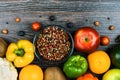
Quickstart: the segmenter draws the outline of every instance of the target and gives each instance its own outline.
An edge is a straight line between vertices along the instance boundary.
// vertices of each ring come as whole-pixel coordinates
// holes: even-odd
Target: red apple
[[[74,36],[74,45],[75,49],[77,49],[79,51],[87,53],[90,53],[94,51],[99,47],[100,43],[100,35],[99,34],[94,28],[90,27],[82,27],[80,28],[76,31],[76,32]]]

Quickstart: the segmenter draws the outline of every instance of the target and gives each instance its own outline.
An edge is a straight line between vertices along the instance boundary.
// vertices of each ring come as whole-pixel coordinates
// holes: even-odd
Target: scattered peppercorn
[[[17,17],[18,18],[15,18],[16,23],[17,22],[20,22],[21,20],[21,19]]]
[[[110,20],[110,17],[106,18],[109,20]]]
[[[99,21],[95,21],[94,24],[95,26],[99,26],[100,24],[100,22]]]
[[[16,34],[19,36],[24,36],[25,34],[25,32],[24,31],[20,31]]]
[[[53,21],[57,18],[53,15],[51,15],[50,17],[49,15],[49,20],[52,21]]]
[[[66,23],[66,26],[69,28],[71,28],[75,25],[71,22],[67,22],[69,23]]]
[[[109,28],[109,30],[114,30],[115,29],[114,25],[110,25]]]
[[[2,32],[4,34],[8,34],[8,30],[6,29],[2,29],[1,33]]]
[[[87,22],[88,22],[88,19],[84,20]]]
[[[7,21],[6,24],[9,24]]]

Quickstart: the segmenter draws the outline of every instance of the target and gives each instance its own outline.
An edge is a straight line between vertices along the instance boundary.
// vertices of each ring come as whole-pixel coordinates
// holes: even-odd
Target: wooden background
[[[8,29],[8,34],[4,34],[0,33],[0,37],[2,37],[8,41],[9,42],[15,42],[20,39],[28,39],[32,41],[35,33],[37,32],[33,31],[32,32],[31,26],[32,22],[37,21],[41,22],[43,26],[54,24],[63,26],[73,34],[79,27],[86,26],[90,26],[94,28],[99,32],[101,36],[105,35],[109,36],[111,41],[109,46],[101,46],[97,49],[100,50],[104,50],[108,49],[111,45],[117,44],[119,44],[115,42],[115,38],[119,35],[120,35],[120,1],[118,0],[0,0],[0,31],[2,31],[2,29]],[[66,27],[66,23],[69,22],[69,21],[74,23],[74,27],[70,28],[68,28]],[[26,34],[23,36],[18,36],[17,33],[19,30],[25,31]],[[48,19],[50,15],[54,15],[56,18],[56,20],[55,21],[51,21]],[[96,27],[94,24],[94,21],[98,21],[100,22],[100,26]],[[114,30],[109,30],[109,26],[114,24],[115,28]],[[21,18],[21,21],[19,22],[15,22],[15,18],[17,17]]]

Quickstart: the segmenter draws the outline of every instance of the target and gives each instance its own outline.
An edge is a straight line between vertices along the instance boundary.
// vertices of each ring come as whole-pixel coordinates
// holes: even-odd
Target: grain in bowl
[[[61,60],[65,55],[69,53],[70,48],[71,44],[69,40],[69,37],[67,33],[64,29],[60,28],[57,26],[49,26],[41,31],[43,32],[38,35],[37,44],[37,48],[40,55],[46,59],[51,60]]]

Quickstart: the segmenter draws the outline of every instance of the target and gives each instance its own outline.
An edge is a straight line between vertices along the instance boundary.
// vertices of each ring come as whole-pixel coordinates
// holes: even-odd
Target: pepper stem
[[[14,50],[14,52],[17,56],[21,56],[22,57],[23,56],[25,52],[24,49],[21,48],[19,49]]]

